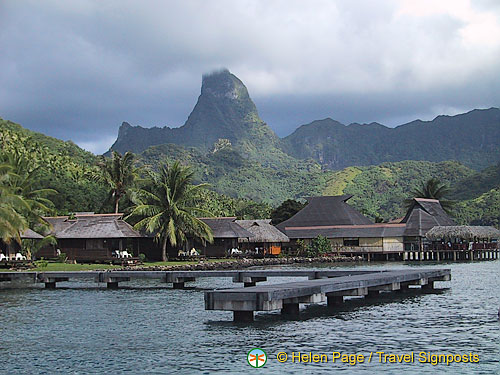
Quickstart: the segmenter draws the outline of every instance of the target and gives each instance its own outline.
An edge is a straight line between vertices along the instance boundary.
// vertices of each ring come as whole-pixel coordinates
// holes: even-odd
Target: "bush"
[[[323,255],[331,252],[332,251],[332,247],[330,242],[326,237],[319,235],[317,237],[312,240],[310,244],[306,247],[306,252],[308,257],[315,257]]]
[[[66,262],[67,258],[67,257],[66,253],[61,253],[57,258],[57,262],[64,263]]]
[[[40,268],[46,268],[48,265],[48,261],[44,260],[43,257],[39,261],[35,262],[36,266]]]
[[[140,253],[139,255],[139,259],[141,262],[145,262],[146,260],[146,255],[144,253]]]

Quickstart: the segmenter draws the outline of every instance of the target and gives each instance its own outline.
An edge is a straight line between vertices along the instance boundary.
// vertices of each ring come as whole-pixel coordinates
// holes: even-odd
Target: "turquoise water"
[[[345,373],[428,374],[491,374],[500,373],[500,322],[497,315],[500,304],[500,261],[432,265],[423,263],[422,267],[443,267],[452,269],[452,281],[435,284],[443,290],[432,294],[412,292],[402,294],[388,293],[373,302],[353,298],[337,309],[328,309],[325,304],[304,306],[298,319],[284,319],[277,313],[258,313],[253,324],[233,324],[231,312],[204,311],[203,290],[235,286],[230,279],[199,279],[189,290],[174,290],[159,282],[145,281],[126,283],[128,287],[117,290],[107,290],[91,282],[61,283],[57,290],[47,290],[35,287],[24,289],[12,287],[0,289],[0,374],[237,374],[246,373],[279,374],[328,374],[333,370]],[[431,364],[418,362],[419,351],[434,354],[478,354],[478,363]],[[369,353],[378,351],[399,355],[414,352],[414,363],[379,363],[378,354],[373,354],[371,363],[366,363]],[[247,352],[256,346],[267,352],[267,362],[262,368],[254,369],[247,362]],[[327,363],[291,363],[291,353],[327,354]],[[335,351],[347,354],[364,354],[365,362],[354,365],[330,361]],[[409,268],[401,262],[371,265],[362,264],[356,268]],[[276,357],[279,352],[288,353],[289,361],[280,364]],[[271,284],[288,279],[272,279]],[[356,266],[346,265],[335,268],[352,268]]]

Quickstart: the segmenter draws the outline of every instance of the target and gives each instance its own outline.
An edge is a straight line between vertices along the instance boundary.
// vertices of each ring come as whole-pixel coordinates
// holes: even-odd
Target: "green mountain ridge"
[[[342,169],[352,165],[375,165],[385,162],[392,162],[406,160],[423,160],[437,162],[448,160],[456,160],[474,169],[483,169],[500,160],[500,149],[498,145],[500,138],[500,110],[495,108],[476,110],[454,116],[439,116],[431,121],[418,120],[393,128],[389,128],[377,123],[365,124],[352,124],[347,126],[329,118],[312,122],[299,128],[283,139],[283,150],[294,157],[301,158],[311,158],[319,162],[325,167],[334,170]]]
[[[496,108],[476,110],[454,116],[438,116],[432,121],[418,120],[392,128],[377,123],[345,125],[329,118],[315,121],[299,127],[287,137],[280,139],[266,123],[262,121],[245,85],[226,69],[203,76],[200,96],[185,124],[178,128],[145,128],[123,123],[119,130],[118,138],[111,148],[120,152],[131,151],[137,153],[143,152],[149,147],[164,144],[173,144],[198,148],[204,152],[210,151],[219,139],[228,139],[234,148],[243,157],[271,168],[288,168],[289,164],[297,163],[293,159],[303,160],[312,159],[325,169],[338,170],[354,165],[377,165],[381,163],[408,160],[420,160],[438,162],[449,160],[456,160],[476,170],[480,170],[500,161],[500,110]]]

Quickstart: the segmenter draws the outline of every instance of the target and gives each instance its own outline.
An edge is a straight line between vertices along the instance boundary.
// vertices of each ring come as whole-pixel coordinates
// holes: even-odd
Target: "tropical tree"
[[[29,209],[28,204],[24,201],[22,197],[12,192],[9,185],[9,181],[14,177],[14,173],[12,171],[12,166],[4,162],[0,164],[0,239],[6,243],[10,243],[13,238],[18,242],[20,242],[20,232],[27,228],[27,221],[21,213],[22,212]]]
[[[108,196],[104,204],[111,201],[113,204],[115,213],[119,213],[119,203],[122,197],[128,194],[138,176],[138,169],[134,165],[135,156],[132,152],[127,152],[123,155],[113,150],[111,159],[103,157],[101,157],[97,164],[100,173],[95,176],[97,180],[99,180],[107,184],[110,188]]]
[[[450,190],[447,185],[441,183],[439,179],[435,178],[431,178],[424,183],[419,187],[412,191],[411,194],[412,198],[405,200],[407,207],[411,205],[413,198],[421,198],[434,199],[439,200],[442,207],[447,213],[451,213],[452,209],[455,204],[455,202],[451,200],[447,200],[446,198],[450,192]]]
[[[3,153],[0,158],[4,164],[10,166],[10,172],[9,177],[6,181],[6,188],[13,194],[22,198],[27,206],[20,212],[26,219],[30,227],[39,226],[46,227],[47,223],[42,216],[53,212],[54,203],[48,197],[58,193],[55,189],[43,188],[39,189],[35,187],[40,177],[40,166],[33,167],[27,157],[17,152]]]
[[[206,188],[207,184],[192,185],[194,172],[188,167],[176,162],[170,166],[163,164],[158,173],[149,172],[149,180],[143,188],[135,190],[132,196],[132,201],[135,205],[128,217],[140,218],[133,228],[140,230],[144,229],[149,233],[154,234],[157,241],[161,243],[163,261],[167,261],[167,244],[174,246],[184,243],[188,235],[203,241],[213,242],[213,235],[209,226],[194,215],[198,214],[207,215],[206,211],[196,207],[194,203],[199,191]]]
[[[301,203],[292,199],[288,199],[281,203],[281,205],[275,208],[271,213],[272,224],[276,225],[290,218],[295,215],[298,211],[302,210],[308,203]]]

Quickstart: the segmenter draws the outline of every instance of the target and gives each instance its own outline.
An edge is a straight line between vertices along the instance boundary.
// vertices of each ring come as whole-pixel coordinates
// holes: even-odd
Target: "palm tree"
[[[24,211],[29,209],[29,205],[24,201],[22,197],[12,192],[10,188],[9,181],[14,177],[14,173],[12,171],[12,166],[6,163],[1,163],[0,166],[0,239],[4,242],[9,244],[13,238],[20,243],[20,232],[27,228],[27,221],[21,213]]]
[[[110,188],[109,194],[106,202],[112,201],[113,203],[115,213],[119,213],[119,202],[121,198],[129,193],[129,189],[133,187],[134,182],[138,174],[138,169],[134,167],[134,162],[135,156],[132,152],[127,152],[123,155],[113,150],[111,159],[101,158],[97,165],[99,167],[100,173],[96,178],[106,183]]]
[[[5,164],[10,166],[11,173],[6,183],[10,192],[22,198],[29,208],[22,211],[22,213],[27,220],[30,227],[37,225],[45,227],[48,223],[40,216],[53,212],[53,202],[46,197],[58,193],[55,189],[44,188],[38,189],[34,187],[40,173],[40,167],[33,168],[28,158],[14,151],[13,153],[3,154],[0,158]]]
[[[417,188],[411,192],[413,198],[421,198],[434,199],[439,200],[442,207],[447,213],[451,213],[452,209],[455,204],[455,202],[451,200],[447,200],[446,197],[450,192],[450,190],[447,185],[441,183],[439,179],[435,178],[432,178],[423,183],[421,187]],[[407,199],[405,202],[407,206],[411,206],[413,199]]]
[[[193,215],[197,213],[207,214],[205,211],[194,206],[194,202],[199,191],[207,186],[206,184],[192,185],[194,172],[188,167],[181,166],[177,161],[171,166],[161,165],[159,173],[150,172],[150,181],[144,188],[136,190],[132,196],[132,200],[135,205],[128,217],[136,217],[140,219],[134,227],[136,229],[144,229],[149,233],[154,233],[156,240],[160,242],[162,247],[162,260],[167,261],[167,243],[176,246],[185,242],[188,235],[203,241],[213,242],[213,235],[209,226]]]

